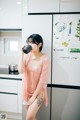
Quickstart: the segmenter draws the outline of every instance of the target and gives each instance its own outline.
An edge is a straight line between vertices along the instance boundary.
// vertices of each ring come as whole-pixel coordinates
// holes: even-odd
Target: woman
[[[29,36],[26,42],[32,47],[32,49],[28,54],[24,54],[23,51],[24,46],[22,49],[22,55],[21,60],[19,64],[18,69],[19,73],[23,73],[23,102],[26,106],[27,110],[26,120],[37,120],[36,117],[36,115],[38,111],[41,106],[42,102],[43,103],[47,106],[48,105],[47,88],[47,84],[49,69],[49,58],[45,53],[44,55],[41,51],[43,46],[43,41],[42,37],[38,34],[33,34]]]

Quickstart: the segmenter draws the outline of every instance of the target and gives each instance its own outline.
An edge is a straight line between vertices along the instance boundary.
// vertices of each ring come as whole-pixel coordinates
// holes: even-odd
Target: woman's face
[[[27,43],[32,47],[32,52],[36,52],[39,51],[39,45],[37,45],[37,44],[30,42]]]

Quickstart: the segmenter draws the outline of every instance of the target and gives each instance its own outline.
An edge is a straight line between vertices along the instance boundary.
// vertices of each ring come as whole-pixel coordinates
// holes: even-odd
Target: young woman
[[[44,55],[41,51],[43,46],[43,41],[42,37],[38,34],[33,34],[29,36],[26,42],[32,47],[32,50],[27,54],[23,53],[23,50],[24,46],[22,49],[22,53],[21,60],[19,64],[18,69],[19,73],[23,73],[23,102],[26,106],[27,109],[26,120],[37,120],[36,117],[36,115],[38,111],[42,104],[43,102],[47,107],[48,103],[47,88],[48,75],[49,71],[49,58],[45,53]]]

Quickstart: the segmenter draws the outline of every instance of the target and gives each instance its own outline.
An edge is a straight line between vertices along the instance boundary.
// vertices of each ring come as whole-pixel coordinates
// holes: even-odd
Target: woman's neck
[[[33,52],[33,56],[36,57],[41,57],[43,54],[41,52],[37,51],[38,52]]]

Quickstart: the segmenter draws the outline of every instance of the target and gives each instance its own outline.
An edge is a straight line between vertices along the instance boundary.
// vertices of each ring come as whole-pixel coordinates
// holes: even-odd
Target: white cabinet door
[[[9,79],[7,79],[3,78],[5,79],[0,79],[0,86],[10,86],[17,87],[17,80]]]
[[[18,81],[17,80],[7,79],[0,79],[0,92],[15,93],[17,93],[17,85]]]
[[[2,29],[7,28],[5,29],[10,28],[21,28],[21,23],[22,15],[21,17],[22,13],[22,4],[17,4],[17,0],[0,0],[0,29],[4,28]]]
[[[17,80],[7,79],[0,79],[0,111],[14,112],[17,112],[17,100],[18,102],[17,95],[18,97],[17,88]]]
[[[80,0],[61,0],[60,3],[60,12],[79,12],[80,10]]]
[[[0,93],[0,111],[13,112],[17,112],[17,94],[11,94],[7,93],[9,94],[4,93]]]
[[[28,13],[44,13],[47,12],[45,13],[50,12],[59,12],[59,0],[29,0],[28,3]]]
[[[43,38],[44,42],[43,49],[43,53],[45,53],[49,55],[49,56],[51,60],[51,45],[52,39],[51,38],[52,34],[51,36],[52,32],[52,16],[50,15],[45,16],[47,15],[39,15],[41,16],[37,15],[31,15],[33,16],[30,15],[28,16],[23,17],[23,24],[22,28],[23,26],[22,30],[23,28],[22,37],[23,44],[27,43],[25,42],[28,36],[35,33],[38,34],[40,34]],[[49,83],[51,83],[51,79],[49,79]]]
[[[18,81],[18,113],[22,113],[22,81]]]

